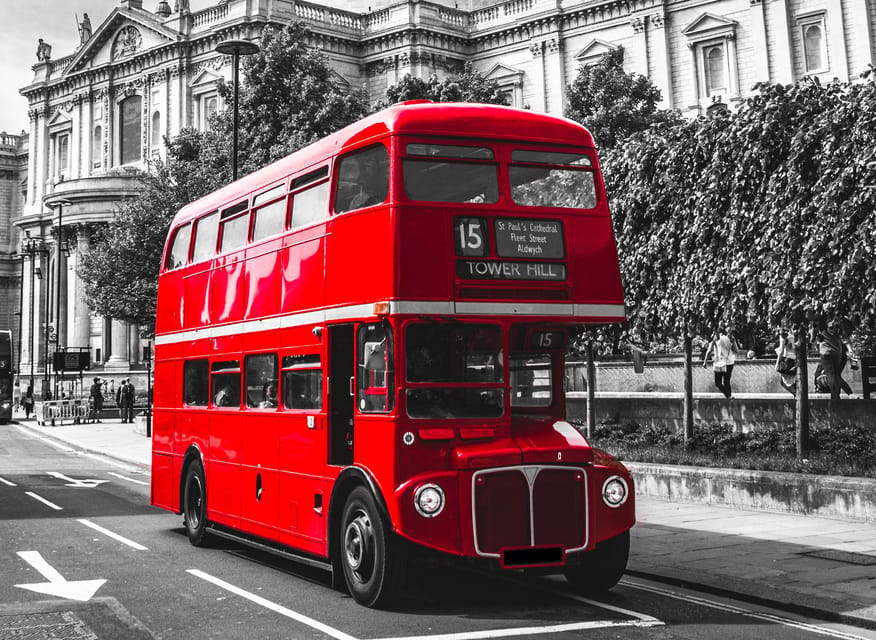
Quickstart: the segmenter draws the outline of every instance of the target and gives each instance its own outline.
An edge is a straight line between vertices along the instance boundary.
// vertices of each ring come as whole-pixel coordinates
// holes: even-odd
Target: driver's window
[[[359,327],[357,339],[357,406],[361,412],[388,412],[392,410],[394,398],[392,334],[391,328],[382,324],[368,324]]]

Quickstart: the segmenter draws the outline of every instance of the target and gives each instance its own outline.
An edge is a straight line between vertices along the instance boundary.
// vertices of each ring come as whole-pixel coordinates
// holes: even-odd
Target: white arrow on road
[[[30,584],[19,584],[14,586],[36,592],[79,601],[88,601],[107,580],[103,579],[76,581],[68,581],[55,569],[44,560],[38,551],[25,551],[16,553],[41,574],[49,582]]]
[[[76,480],[58,472],[52,471],[46,473],[49,475],[58,479],[67,481],[67,486],[73,487],[94,488],[101,484],[108,482],[107,480],[89,479]]]

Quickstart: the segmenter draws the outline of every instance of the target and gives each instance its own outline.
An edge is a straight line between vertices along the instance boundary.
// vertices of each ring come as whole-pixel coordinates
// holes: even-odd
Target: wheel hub
[[[360,513],[352,520],[348,523],[345,533],[345,549],[347,561],[351,569],[358,571],[362,568],[371,554],[372,545],[371,540],[372,535],[370,522],[365,514]]]

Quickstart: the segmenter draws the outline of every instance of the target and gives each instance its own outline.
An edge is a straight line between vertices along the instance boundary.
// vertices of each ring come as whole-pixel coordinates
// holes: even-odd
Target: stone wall
[[[782,394],[742,394],[729,401],[717,393],[696,393],[694,399],[694,423],[730,424],[742,431],[793,427],[795,423],[795,400],[786,392]],[[683,393],[646,393],[598,392],[596,396],[596,422],[631,423],[656,426],[664,425],[677,430],[683,429]],[[849,424],[870,426],[876,431],[876,399],[841,399],[831,413],[829,397],[822,394],[810,396],[810,425],[814,427]],[[586,392],[568,392],[567,397],[567,419],[586,421],[587,397]]]

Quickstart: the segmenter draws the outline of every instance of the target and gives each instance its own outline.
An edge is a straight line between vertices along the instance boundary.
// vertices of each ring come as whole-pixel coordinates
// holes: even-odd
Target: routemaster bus
[[[333,583],[367,606],[387,605],[402,587],[409,554],[426,548],[448,558],[466,558],[494,569],[561,573],[581,589],[600,590],[614,586],[625,571],[634,516],[633,481],[626,468],[594,447],[565,419],[564,356],[570,337],[584,325],[623,322],[624,308],[616,246],[593,139],[584,127],[565,119],[501,106],[418,102],[391,106],[183,207],[172,222],[160,270],[156,333],[151,504],[182,514],[188,538],[196,547],[212,534],[240,540],[332,571]]]

